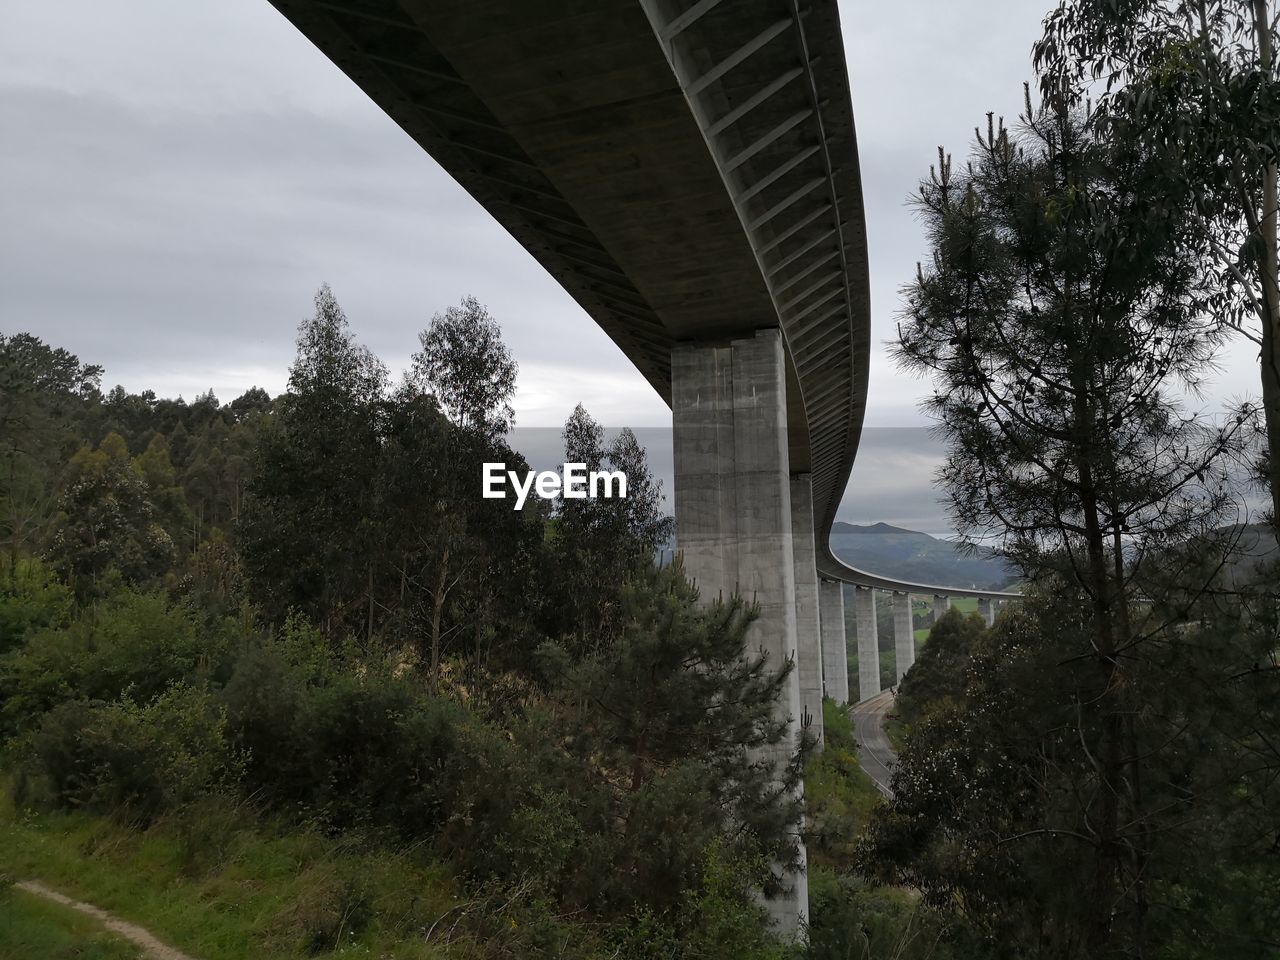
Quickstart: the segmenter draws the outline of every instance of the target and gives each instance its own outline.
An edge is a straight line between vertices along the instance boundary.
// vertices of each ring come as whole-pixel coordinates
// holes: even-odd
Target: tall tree
[[[0,335],[0,542],[5,544],[11,578],[21,556],[39,550],[55,512],[59,470],[78,443],[76,424],[86,407],[98,401],[102,367],[83,363],[67,350],[51,348],[30,334]]]
[[[1280,523],[1280,248],[1277,232],[1277,162],[1280,157],[1280,79],[1275,52],[1280,33],[1280,9],[1274,0],[1062,0],[1045,21],[1045,34],[1034,50],[1046,98],[1095,99],[1094,119],[1102,135],[1141,141],[1152,154],[1169,159],[1147,185],[1146,201],[1154,208],[1181,207],[1197,224],[1194,246],[1213,271],[1213,287],[1205,304],[1221,323],[1258,345],[1268,456],[1264,464],[1275,522]]]
[[[1028,92],[1021,140],[990,118],[968,168],[957,173],[945,155],[921,189],[919,204],[933,249],[933,261],[909,288],[897,356],[907,368],[933,376],[935,388],[928,405],[949,442],[942,477],[961,536],[971,544],[996,539],[1045,603],[1024,601],[1034,623],[1018,639],[1050,648],[1065,667],[1049,695],[1038,698],[1049,718],[1043,746],[1051,758],[1064,728],[1082,751],[1070,761],[1040,770],[1053,786],[1052,812],[1038,828],[1071,842],[1076,909],[1053,915],[1054,930],[1039,924],[1042,956],[1147,955],[1155,835],[1170,824],[1160,798],[1172,771],[1157,762],[1184,733],[1181,716],[1143,713],[1152,664],[1179,633],[1150,607],[1159,569],[1172,552],[1196,541],[1202,554],[1217,549],[1216,525],[1236,515],[1229,473],[1246,417],[1216,427],[1181,408],[1178,393],[1193,392],[1219,338],[1198,269],[1197,221],[1180,208],[1149,204],[1145,185],[1164,174],[1169,160],[1127,140],[1098,140],[1088,117],[1059,102],[1045,112],[1032,111]],[[908,763],[902,775],[907,816],[924,817],[906,780],[922,768]],[[1029,862],[1019,876],[1029,891],[1052,877]],[[1195,677],[1182,676],[1182,694],[1194,688]],[[923,854],[913,865],[934,869]]]
[[[58,521],[48,552],[57,570],[83,600],[95,598],[106,574],[114,573],[133,585],[150,586],[171,567],[176,553],[171,539],[157,520],[155,508],[148,497],[147,484],[131,464],[126,443],[118,434],[110,433],[95,450],[85,446],[72,457],[59,501]]]
[[[498,631],[515,643],[536,600],[530,596],[528,580],[537,566],[531,555],[542,543],[544,512],[533,502],[517,513],[506,500],[484,499],[480,494],[481,463],[500,462],[515,470],[528,466],[500,439],[457,426],[441,412],[434,397],[419,391],[411,381],[398,389],[388,406],[387,430],[377,488],[379,525],[391,575],[385,606],[395,611],[397,634],[414,642],[422,665],[434,685],[440,682],[443,656],[464,653],[474,668],[486,661],[492,638]]]
[[[563,432],[566,462],[584,464],[587,471],[619,471],[627,477],[627,497],[559,498],[553,543],[557,590],[563,599],[556,605],[554,634],[575,636],[580,649],[605,641],[618,626],[617,599],[625,582],[656,561],[656,552],[672,533],[673,522],[661,509],[661,484],[653,476],[644,451],[631,430],[625,428],[607,443],[603,429],[579,403],[566,422]]]
[[[411,379],[437,397],[441,405],[461,427],[489,436],[505,435],[515,417],[510,402],[515,390],[518,367],[502,339],[499,324],[476,298],[468,296],[459,305],[433,317],[427,329],[420,334],[420,351],[414,354]]]
[[[618,592],[620,629],[583,658],[553,643],[541,649],[544,670],[550,675],[568,752],[589,760],[592,779],[571,788],[581,809],[602,811],[611,822],[599,831],[611,841],[577,864],[569,883],[585,898],[624,908],[636,900],[664,910],[678,904],[696,884],[708,850],[715,845],[734,862],[761,866],[754,882],[768,884],[765,860],[793,865],[798,851],[793,826],[799,819],[799,755],[779,774],[771,757],[790,749],[787,719],[775,708],[793,664],[772,664],[763,653],[748,649],[748,630],[756,611],[738,596],[703,608],[678,563],[661,569],[650,563]]]
[[[261,436],[253,482],[247,494],[242,532],[242,549],[250,585],[271,616],[281,619],[290,607],[298,607],[333,632],[367,625],[374,600],[370,589],[379,536],[372,523],[375,479],[379,461],[387,371],[380,361],[354,338],[345,315],[327,285],[315,295],[315,315],[299,327],[298,352],[279,410]]]

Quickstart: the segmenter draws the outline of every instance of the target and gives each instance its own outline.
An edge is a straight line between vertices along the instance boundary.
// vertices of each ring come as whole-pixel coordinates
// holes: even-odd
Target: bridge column
[[[915,643],[910,594],[895,591],[893,595],[893,607],[896,665],[896,681],[900,682],[915,661]]]
[[[849,702],[848,658],[846,638],[843,584],[837,581],[821,580],[820,586],[821,639],[824,683],[826,695],[841,705]]]
[[[809,728],[820,745],[824,739],[822,706],[823,686],[823,665],[819,612],[819,590],[816,565],[811,479],[809,473],[791,476],[790,484],[791,504],[791,520],[795,581],[797,640],[797,669],[799,677],[802,718],[809,723]]]
[[[977,610],[979,614],[983,619],[987,627],[991,627],[994,622],[995,609],[994,604],[991,598],[983,597],[979,597],[977,603]]]
[[[950,597],[945,595],[935,595],[933,599],[933,624],[936,625],[939,620],[943,617],[950,608]]]
[[[764,650],[776,668],[797,654],[796,599],[788,455],[784,356],[780,330],[770,329],[725,345],[679,344],[672,349],[672,395],[676,531],[687,574],[697,583],[704,603],[736,592],[759,605],[759,617],[750,627],[749,648]],[[781,876],[783,891],[763,903],[781,933],[790,937],[808,917],[808,895],[805,853],[798,821],[795,825],[800,867]],[[780,772],[798,744],[801,701],[798,670],[791,670],[777,709],[788,720],[788,736],[766,756]]]
[[[859,702],[864,701],[880,693],[880,670],[878,644],[878,630],[874,588],[856,586],[855,591],[855,607],[857,638],[859,681]]]

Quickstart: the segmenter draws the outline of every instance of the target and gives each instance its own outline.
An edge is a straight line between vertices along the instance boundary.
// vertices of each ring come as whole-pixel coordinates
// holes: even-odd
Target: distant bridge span
[[[953,596],[992,593],[905,583],[849,568],[830,553],[829,534],[855,458],[864,417],[870,349],[868,256],[857,148],[836,0],[301,0],[270,1],[428,152],[545,267],[620,347],[674,411],[677,521],[686,566],[706,595],[736,590],[755,597],[763,610],[755,628],[772,654],[798,660],[788,711],[813,716],[820,734],[822,693],[849,698],[841,582],[858,585],[860,624],[870,597],[869,660],[860,653],[860,697],[880,690],[872,589]],[[785,928],[805,913],[802,874],[789,901],[773,907]],[[899,625],[900,671],[915,657],[908,602],[905,635]]]

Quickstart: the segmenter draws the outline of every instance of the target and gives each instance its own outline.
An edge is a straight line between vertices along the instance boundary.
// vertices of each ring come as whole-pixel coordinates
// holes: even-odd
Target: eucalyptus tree
[[[631,430],[625,428],[608,441],[602,428],[579,403],[567,420],[563,432],[566,462],[584,464],[588,473],[604,470],[619,471],[626,475],[627,497],[559,498],[557,505],[553,543],[555,582],[549,585],[549,593],[562,599],[551,613],[551,634],[573,638],[577,652],[606,642],[619,627],[620,593],[629,580],[657,561],[656,553],[673,529],[673,519],[663,513],[661,484],[651,473],[644,450]]]
[[[414,354],[410,380],[422,389],[432,393],[454,422],[467,429],[491,436],[506,435],[515,415],[510,403],[515,390],[518,366],[502,339],[500,325],[475,297],[466,296],[461,303],[433,316],[429,326],[419,335],[421,350]]]
[[[1214,269],[1207,305],[1219,322],[1256,344],[1259,350],[1261,392],[1269,454],[1264,465],[1275,521],[1280,522],[1280,248],[1277,235],[1277,161],[1280,156],[1280,80],[1275,51],[1280,35],[1280,6],[1273,0],[1062,0],[1045,21],[1045,32],[1034,52],[1046,98],[1094,99],[1093,118],[1101,135],[1142,143],[1144,149],[1167,160],[1147,187],[1147,203],[1160,208],[1181,207],[1197,224],[1196,250]]]
[[[291,607],[299,609],[336,636],[359,623],[370,634],[376,610],[373,584],[381,537],[374,522],[375,480],[379,467],[387,383],[387,369],[368,349],[356,341],[346,317],[327,284],[315,296],[315,315],[299,325],[298,348],[286,392],[278,401],[278,411],[260,434],[252,480],[245,499],[240,542],[247,575],[255,596],[272,618],[282,619]]]

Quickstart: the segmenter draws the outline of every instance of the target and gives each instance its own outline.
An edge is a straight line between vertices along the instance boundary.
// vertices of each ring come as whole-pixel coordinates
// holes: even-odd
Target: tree
[[[1035,48],[1035,62],[1043,71],[1042,89],[1047,98],[1096,99],[1094,119],[1100,135],[1140,141],[1152,154],[1169,158],[1147,187],[1147,202],[1155,208],[1179,208],[1197,225],[1195,245],[1214,272],[1207,305],[1221,323],[1258,345],[1268,455],[1263,466],[1271,494],[1273,522],[1280,523],[1280,248],[1277,235],[1277,161],[1280,156],[1280,84],[1275,53],[1280,25],[1274,0],[1062,0],[1045,22],[1045,34]]]
[[[421,351],[414,354],[411,378],[419,388],[435,395],[446,412],[462,427],[491,437],[504,435],[512,424],[514,412],[509,402],[514,394],[518,367],[502,340],[500,327],[485,307],[469,295],[461,304],[433,317],[428,328],[420,334]]]
[[[674,521],[661,512],[661,483],[653,478],[645,453],[632,431],[624,428],[610,443],[605,441],[603,430],[580,403],[566,422],[563,432],[566,462],[584,464],[587,472],[606,470],[620,471],[627,477],[627,497],[560,498],[557,502],[553,548],[560,599],[550,633],[564,637],[575,636],[577,650],[592,642],[605,642],[617,625],[617,599],[624,584],[639,571],[654,564],[657,550],[670,536]]]
[[[1020,139],[989,117],[968,169],[957,174],[944,154],[918,197],[933,251],[933,262],[909,287],[897,356],[907,368],[932,375],[936,386],[928,404],[949,443],[941,475],[960,534],[970,545],[996,538],[1031,588],[1014,642],[1052,653],[1037,664],[1058,671],[1004,690],[1027,696],[1026,726],[983,747],[969,709],[951,711],[920,730],[920,749],[906,751],[895,780],[895,812],[920,825],[939,812],[928,804],[961,789],[963,814],[941,820],[954,832],[895,847],[912,881],[960,902],[989,923],[999,914],[1003,941],[1046,956],[1147,955],[1153,937],[1150,918],[1160,867],[1157,839],[1177,821],[1163,797],[1177,793],[1176,755],[1187,748],[1183,714],[1144,711],[1165,651],[1183,635],[1151,605],[1174,594],[1161,569],[1174,550],[1220,554],[1219,524],[1238,508],[1229,472],[1241,452],[1245,413],[1218,427],[1180,408],[1178,391],[1193,393],[1219,339],[1197,265],[1205,242],[1196,220],[1180,208],[1149,204],[1144,187],[1163,176],[1170,159],[1122,139],[1099,140],[1089,116],[1059,103],[1035,113],[1028,94]],[[981,871],[947,858],[959,835],[965,843],[986,836],[997,848]],[[1011,857],[1023,836],[1053,838],[1059,871],[1046,856]],[[1199,678],[1175,671],[1163,679],[1185,713]],[[1006,724],[1012,714],[992,690],[985,708]],[[1002,869],[1020,889],[984,895]],[[1047,893],[1067,875],[1071,904]],[[1212,580],[1187,578],[1182,587],[1198,596]],[[1045,905],[1029,915],[1028,896]]]
[[[133,460],[133,467],[145,484],[148,499],[155,509],[158,521],[164,528],[171,540],[177,541],[189,526],[190,512],[185,500],[182,487],[178,484],[176,472],[169,455],[169,446],[163,434],[156,433],[152,437],[145,451]]]
[[[768,663],[767,655],[749,650],[747,633],[756,613],[738,596],[704,609],[678,563],[664,568],[643,567],[619,594],[621,630],[582,659],[551,643],[541,650],[543,668],[550,676],[569,753],[589,760],[594,780],[581,786],[607,794],[607,803],[580,803],[609,811],[612,822],[603,828],[611,840],[603,859],[579,867],[583,875],[574,886],[584,885],[598,901],[624,907],[636,900],[660,909],[672,908],[696,884],[708,852],[714,848],[734,862],[761,864],[760,881],[766,882],[765,859],[793,865],[798,851],[793,826],[799,819],[799,779],[802,760],[788,739],[788,718],[778,716],[776,705],[793,665]],[[780,752],[792,756],[781,775],[772,758]]]
[[[528,465],[500,439],[456,426],[441,412],[435,399],[408,382],[396,392],[388,406],[386,433],[377,483],[377,519],[394,590],[382,602],[395,613],[397,633],[412,640],[434,687],[440,682],[442,657],[450,650],[471,652],[474,667],[484,661],[490,640],[499,631],[507,642],[518,645],[529,629],[530,609],[538,600],[529,583],[538,565],[532,556],[542,543],[545,512],[532,502],[518,513],[505,501],[480,497],[481,463],[501,462],[516,470]]]
[[[83,363],[67,350],[51,348],[30,334],[0,335],[0,447],[0,535],[6,543],[10,578],[15,577],[20,557],[41,548],[54,512],[58,471],[77,445],[73,423],[86,406],[98,400],[102,367]]]
[[[105,575],[113,570],[128,583],[148,586],[169,569],[176,555],[171,539],[156,519],[155,508],[148,498],[146,483],[131,464],[123,438],[111,432],[95,451],[85,446],[71,458],[66,482],[60,498],[57,526],[48,551],[55,568],[81,599],[94,598]]]
[[[986,628],[982,618],[975,614],[963,615],[953,608],[943,615],[932,628],[918,658],[900,684],[895,697],[895,711],[908,724],[917,722],[947,699],[950,692],[962,689],[964,684],[964,670],[968,668],[971,648]]]
[[[367,623],[373,615],[374,556],[378,548],[378,533],[371,523],[376,476],[380,455],[387,370],[370,351],[355,341],[344,313],[328,287],[323,285],[315,296],[315,315],[299,327],[298,350],[286,393],[279,401],[279,411],[260,435],[253,480],[246,497],[241,543],[245,569],[252,591],[271,617],[281,619],[292,606],[302,610],[331,632]]]

